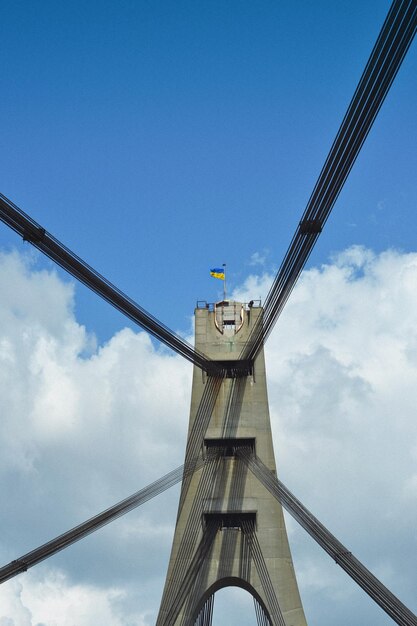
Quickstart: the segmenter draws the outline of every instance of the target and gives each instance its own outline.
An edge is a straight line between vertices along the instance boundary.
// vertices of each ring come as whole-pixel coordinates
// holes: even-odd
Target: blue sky
[[[232,285],[244,279],[253,253],[267,251],[269,267],[279,264],[318,175],[388,9],[389,2],[252,3],[130,2],[44,3],[4,2],[1,28],[4,88],[1,105],[2,141],[1,171],[3,192],[111,280],[174,328],[184,329],[184,317],[191,313],[196,299],[216,300],[218,285],[209,280],[208,269],[226,261]],[[416,127],[415,50],[411,49],[313,257],[312,262],[326,260],[331,253],[355,242],[380,250],[392,245],[408,250],[414,243],[411,223],[416,196],[415,185],[416,157],[414,143]],[[89,327],[104,338],[123,322],[102,306],[93,316],[94,302],[80,291],[79,310]],[[2,229],[1,244],[16,245],[16,240]]]
[[[3,1],[0,24],[2,96],[0,100],[1,191],[86,261],[170,327],[189,334],[196,299],[217,300],[223,285],[209,276],[209,269],[227,262],[230,289],[242,290],[256,298],[265,292],[265,284],[282,259],[389,8],[389,2],[267,2],[53,2]],[[362,246],[380,255],[392,248],[405,255],[416,251],[417,153],[415,148],[417,97],[417,49],[413,44],[308,264],[312,271],[351,246]],[[77,324],[86,326],[101,348],[130,323],[79,285],[69,307],[75,307]],[[0,226],[0,251],[6,254],[30,250],[10,230]],[[49,262],[36,255],[30,272],[53,268]],[[314,295],[332,306],[332,293]],[[396,279],[382,286],[389,294]],[[58,270],[61,282],[70,280]],[[132,492],[142,485],[132,481]],[[93,349],[87,340],[82,350]]]

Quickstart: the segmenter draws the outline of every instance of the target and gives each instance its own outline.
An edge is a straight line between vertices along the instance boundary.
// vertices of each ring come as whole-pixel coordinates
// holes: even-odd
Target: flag
[[[222,279],[220,280],[225,280],[225,272],[224,268],[215,268],[210,270],[210,275],[215,278]]]

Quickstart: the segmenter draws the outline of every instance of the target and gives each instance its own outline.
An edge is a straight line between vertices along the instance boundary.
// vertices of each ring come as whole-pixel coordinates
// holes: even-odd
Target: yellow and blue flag
[[[224,268],[213,268],[215,269],[210,269],[210,275],[215,278],[222,279],[220,280],[225,280],[225,272]]]

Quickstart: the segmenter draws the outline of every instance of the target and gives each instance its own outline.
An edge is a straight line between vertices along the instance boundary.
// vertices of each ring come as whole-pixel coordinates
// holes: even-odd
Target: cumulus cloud
[[[74,318],[74,286],[61,281],[54,272],[39,271],[32,267],[30,259],[13,254],[0,257],[0,290],[4,294],[0,315],[0,390],[2,419],[0,423],[2,499],[9,506],[2,508],[3,540],[0,547],[1,561],[6,562],[86,519],[154,480],[182,462],[188,415],[191,368],[186,362],[155,347],[145,333],[123,329],[106,344],[95,349],[95,341]],[[73,591],[74,579],[106,589],[112,579],[119,579],[127,590],[135,565],[131,554],[134,546],[143,556],[136,565],[141,577],[160,581],[161,587],[175,518],[175,495],[164,499],[163,514],[158,506],[148,506],[141,519],[128,517],[115,523],[114,534],[107,527],[96,537],[87,540],[70,550],[54,559],[65,568],[69,576],[66,586],[68,593],[82,594],[80,585]],[[12,605],[1,603],[0,616],[26,625],[22,617],[9,614]],[[57,585],[64,585],[56,576],[46,587],[52,593],[49,601],[53,604]],[[128,607],[130,594],[126,591],[117,604]],[[31,608],[33,596],[26,594],[22,607]],[[14,597],[17,589],[7,582],[3,587]],[[97,592],[96,604],[105,601],[106,593]],[[151,608],[155,611],[160,591],[158,587]],[[56,622],[38,619],[48,626]],[[145,583],[137,597],[147,591]],[[161,545],[166,550],[161,558]],[[26,579],[21,584],[26,590]]]
[[[304,273],[267,344],[266,354],[271,416],[280,477],[320,519],[402,599],[414,608],[417,501],[417,419],[417,255],[388,251],[379,255],[355,246],[336,256],[327,264]],[[0,256],[0,352],[1,442],[0,471],[2,493],[0,558],[5,563],[125,497],[182,462],[188,418],[191,370],[190,365],[154,345],[145,333],[123,329],[100,347],[74,317],[74,285],[62,281],[54,272],[38,270],[30,258],[9,254]],[[86,626],[102,623],[130,626],[149,626],[155,622],[169,556],[178,492],[173,490],[17,578],[0,587],[0,626]],[[391,622],[289,519],[288,528],[302,595],[309,621],[323,626]],[[266,295],[272,277],[266,273],[250,276],[232,296],[245,301]],[[220,606],[248,605],[237,592],[219,596]],[[231,624],[230,615],[224,622],[219,611],[216,624]]]
[[[146,615],[137,610],[134,614],[121,613],[120,607],[126,594],[125,590],[114,588],[102,589],[93,585],[85,584],[71,584],[63,572],[50,569],[46,576],[39,576],[30,572],[24,585],[16,580],[11,583],[13,594],[0,589],[1,612],[12,617],[0,617],[0,626],[71,626],[75,624],[79,626],[89,626],[93,624],[112,624],[116,626],[127,626],[130,622],[142,626],[146,626]]]
[[[265,249],[261,252],[257,252],[259,251],[253,253],[250,258],[249,265],[254,266],[264,266],[266,263],[267,259],[269,255],[269,251]]]
[[[281,477],[300,498],[382,581],[415,610],[415,573],[417,501],[415,487],[417,424],[415,417],[417,401],[417,255],[388,251],[378,255],[359,247],[353,247],[336,256],[330,263],[306,272],[288,302],[266,349],[270,404],[276,451]],[[329,578],[329,565],[324,560],[317,572],[320,557],[303,540],[300,561],[301,583],[308,598],[311,587],[320,586]],[[336,582],[347,607],[352,604],[350,596],[354,591],[337,574],[331,585],[326,583],[323,601],[331,603]],[[367,622],[359,612],[355,620],[350,609],[350,623],[386,623],[378,612]],[[265,295],[272,277],[264,276],[256,285]],[[250,291],[242,289],[239,296],[245,299]],[[289,522],[291,532],[298,532],[293,522]],[[251,288],[254,280],[251,276],[246,283]],[[356,595],[354,605],[363,600]]]

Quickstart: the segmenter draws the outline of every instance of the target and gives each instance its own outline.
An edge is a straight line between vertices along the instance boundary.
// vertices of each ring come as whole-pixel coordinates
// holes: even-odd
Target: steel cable
[[[319,234],[308,235],[306,239],[307,245],[300,249],[302,245],[302,237],[303,233],[299,233],[299,242],[295,242],[293,249],[297,254],[297,245],[299,254],[297,262],[292,267],[290,264],[290,276],[287,282],[283,286],[275,305],[269,313],[268,303],[265,304],[265,311],[263,319],[263,327],[259,326],[258,330],[265,339],[275,322],[276,317],[282,309],[292,289],[294,283],[293,279],[297,277],[300,272],[309,252],[313,246]],[[346,156],[346,160],[343,167],[334,173],[333,190],[333,194],[330,199],[325,214],[322,210],[318,217],[311,216],[311,221],[319,219],[323,225],[342,185],[353,163],[353,159],[348,160]],[[355,155],[357,154],[365,138],[366,132],[361,131],[355,139],[354,149],[356,147]],[[368,118],[375,117],[377,111],[382,101],[380,100],[369,110],[365,107]],[[389,76],[383,86],[389,85],[392,80],[393,76]],[[416,26],[413,22],[413,32]],[[284,273],[283,278],[287,278]],[[380,93],[384,90],[380,89]]]
[[[197,464],[189,467],[185,464],[177,468],[151,484],[111,507],[53,539],[0,568],[0,584],[64,549],[88,535],[148,501],[179,482],[190,473],[194,472],[205,464],[208,460],[200,459]]]
[[[213,613],[214,599],[214,594],[212,594],[206,601],[203,606],[195,622],[195,626],[211,626],[212,624]]]
[[[417,626],[417,617],[390,591],[338,540],[317,519],[283,484],[262,462],[259,458],[246,451],[238,450],[237,454],[248,466],[254,474],[267,489],[300,524],[310,535],[361,587],[396,623],[402,626]]]
[[[221,368],[183,339],[174,333],[167,327],[121,291],[65,246],[2,194],[0,194],[0,219],[21,236],[72,275],[157,339],[182,356],[203,370],[222,375]]]
[[[203,535],[190,564],[188,568],[185,572],[177,593],[170,604],[169,609],[165,615],[161,612],[158,616],[156,626],[173,626],[202,566],[204,562],[207,562],[207,557],[212,546],[218,527],[214,524],[207,524],[203,532]]]
[[[201,453],[204,438],[224,379],[217,377],[208,377],[201,397],[198,406],[194,420],[189,430],[185,454],[185,460],[187,467],[191,467],[193,463],[196,463]],[[185,477],[182,485],[178,512],[178,516],[180,515],[188,490],[192,477],[192,472]]]
[[[254,562],[266,598],[271,615],[273,626],[286,626],[278,600],[262,552],[255,530],[254,522],[242,519],[242,530],[247,536],[249,541],[251,556]]]
[[[169,573],[160,608],[158,623],[163,623],[163,616],[169,613],[170,607],[179,593],[184,575],[184,569],[188,567],[197,545],[197,541],[200,533],[203,513],[210,511],[204,508],[210,498],[223,499],[229,473],[229,460],[223,457],[224,448],[208,448],[207,453],[212,455],[212,463],[206,463],[195,492],[191,509],[188,513],[180,544],[175,555],[173,569]],[[219,577],[227,577],[231,575],[232,560],[237,538],[236,534],[230,532],[223,535],[219,556],[218,573]],[[239,460],[233,464],[229,498],[229,506],[232,510],[243,496],[247,471],[247,466]],[[198,577],[186,600],[186,607],[183,613],[183,625],[187,624],[194,614],[205,588],[205,570],[202,570]],[[234,386],[232,385],[230,390],[232,394]]]
[[[172,571],[169,572],[160,607],[157,624],[164,624],[164,615],[169,614],[170,608],[178,594],[184,577],[184,569],[191,561],[196,548],[201,527],[203,508],[203,502],[209,497],[212,487],[219,475],[219,466],[221,467],[222,460],[214,453],[206,463],[198,484],[192,506],[187,516],[185,526],[175,559]]]
[[[187,516],[180,545],[175,560],[174,568],[167,581],[160,607],[160,615],[167,612],[171,603],[177,594],[182,575],[181,568],[190,558],[197,544],[198,535],[201,524],[201,516],[203,512],[203,503],[215,493],[220,497],[219,494],[224,492],[225,465],[220,457],[220,450],[212,449],[210,453],[216,466],[208,466],[204,469],[199,481],[191,509]],[[189,433],[185,458],[188,467],[192,467],[201,454],[205,434],[222,384],[227,384],[224,403],[223,428],[227,421],[230,414],[235,414],[235,408],[236,403],[240,406],[242,394],[245,386],[240,379],[223,379],[208,376],[195,418]],[[183,482],[177,521],[181,515],[193,474],[189,473]]]
[[[242,353],[241,358],[253,360],[275,324],[308,258],[366,138],[413,39],[417,25],[417,9],[415,0],[395,0],[392,5],[337,135],[286,255],[265,301],[264,312],[252,332],[248,345]]]
[[[253,599],[255,611],[258,626],[272,626],[272,625],[268,617],[263,608],[254,596]]]

